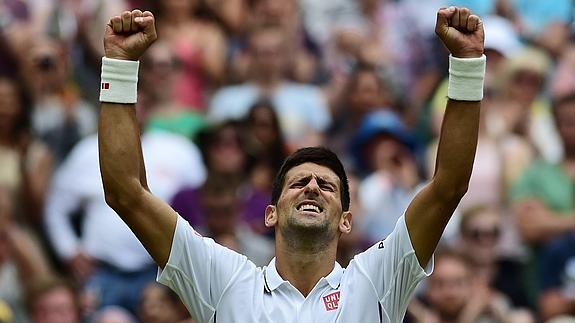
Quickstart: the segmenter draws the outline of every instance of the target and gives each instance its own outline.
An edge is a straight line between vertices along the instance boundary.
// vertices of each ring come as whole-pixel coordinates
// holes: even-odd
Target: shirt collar
[[[275,262],[275,256],[264,270],[264,280],[266,292],[270,292],[274,290],[283,284],[289,282],[283,279],[279,274],[276,267]],[[322,277],[322,279],[325,279],[332,289],[336,289],[339,287],[342,275],[344,270],[339,263],[335,262],[334,268],[326,277]]]

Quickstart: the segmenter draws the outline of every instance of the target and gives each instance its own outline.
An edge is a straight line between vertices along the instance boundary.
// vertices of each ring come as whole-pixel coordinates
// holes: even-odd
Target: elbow
[[[107,185],[104,181],[104,198],[107,205],[116,211],[132,207],[138,203],[138,200],[141,195],[141,193],[144,189],[139,182],[130,184],[131,183],[126,183],[122,185]]]
[[[464,181],[450,182],[433,179],[432,184],[435,188],[436,196],[442,200],[442,201],[459,203],[459,202],[468,191],[469,187],[469,181]]]

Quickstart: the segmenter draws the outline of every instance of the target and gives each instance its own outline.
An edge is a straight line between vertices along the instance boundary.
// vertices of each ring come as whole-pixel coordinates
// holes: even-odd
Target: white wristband
[[[103,57],[102,62],[100,100],[101,102],[118,103],[122,103],[127,104],[132,103],[136,103],[137,99],[137,88],[139,61],[122,60]]]
[[[449,71],[448,94],[448,98],[455,100],[466,101],[480,101],[483,97],[483,85],[485,73],[486,59],[485,55],[475,58],[458,58],[451,55],[449,57]]]

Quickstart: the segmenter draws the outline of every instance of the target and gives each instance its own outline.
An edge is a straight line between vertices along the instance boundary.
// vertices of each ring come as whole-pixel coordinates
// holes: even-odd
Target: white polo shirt
[[[420,267],[410,240],[403,215],[389,237],[354,257],[345,270],[337,262],[330,274],[320,279],[306,298],[287,281],[281,278],[275,267],[275,257],[267,267],[258,268],[244,256],[217,244],[211,239],[202,237],[191,228],[183,218],[178,218],[169,260],[164,269],[158,272],[158,281],[173,289],[180,297],[196,321],[214,323],[278,322],[283,323],[370,322],[402,322],[407,306],[417,284],[431,273],[432,261],[427,271]]]

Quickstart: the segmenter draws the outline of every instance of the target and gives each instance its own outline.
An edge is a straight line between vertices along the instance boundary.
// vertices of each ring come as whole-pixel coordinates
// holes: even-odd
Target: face
[[[154,283],[147,286],[142,293],[142,298],[139,315],[140,320],[144,323],[164,323],[177,322],[181,318],[177,307],[167,294],[163,287]]]
[[[366,113],[377,107],[381,106],[382,102],[381,97],[379,80],[375,74],[370,72],[365,71],[358,74],[355,84],[352,89],[352,92],[350,96],[350,100],[351,108],[357,113]]]
[[[166,17],[168,17],[172,14],[190,13],[194,10],[197,5],[197,0],[162,0],[161,3],[162,9]]]
[[[465,225],[461,233],[463,239],[465,251],[467,254],[474,254],[473,261],[482,264],[489,264],[495,262],[497,255],[497,246],[499,241],[501,230],[501,223],[499,215],[491,211],[484,211],[476,214],[472,216]]]
[[[257,25],[287,26],[294,20],[297,13],[297,6],[295,0],[257,0],[255,3],[252,11],[253,15],[253,22]]]
[[[524,105],[528,105],[532,103],[539,94],[541,90],[544,81],[541,75],[535,72],[528,70],[518,70],[513,76],[511,82],[510,88],[512,96]]]
[[[265,74],[269,73],[273,74],[282,73],[287,63],[286,51],[288,51],[284,43],[284,35],[277,29],[258,31],[250,40],[252,58],[254,71],[257,73]]]
[[[234,173],[241,172],[245,165],[246,157],[241,145],[238,130],[232,127],[224,127],[223,129],[219,130],[214,141],[209,148],[209,157],[210,168],[216,171],[224,173]]]
[[[62,45],[54,41],[45,39],[39,39],[30,48],[24,60],[23,69],[24,77],[30,88],[34,91],[35,95],[40,95],[49,94],[59,90],[65,84],[67,77],[67,61]]]
[[[426,293],[432,307],[444,315],[451,317],[455,317],[464,306],[471,292],[469,272],[466,266],[459,260],[449,257],[438,258],[435,264],[434,273],[429,278]]]
[[[342,212],[340,181],[336,174],[329,168],[312,163],[304,163],[289,170],[286,174],[281,195],[276,206],[269,206],[266,210],[266,223],[267,227],[277,226],[279,234],[289,239],[306,236],[313,237],[312,240],[328,243],[338,239],[340,232],[348,233],[351,229],[351,212]]]
[[[171,48],[165,43],[161,42],[153,45],[147,52],[146,64],[142,70],[141,76],[147,92],[152,92],[153,96],[161,98],[173,95],[173,90],[172,90],[175,77],[179,71],[177,60]]]
[[[31,316],[33,323],[74,323],[79,322],[73,295],[69,290],[63,287],[59,287],[50,291],[42,296],[33,304]]]
[[[253,111],[252,118],[250,128],[254,136],[259,142],[265,146],[268,146],[275,143],[277,139],[279,130],[274,120],[273,109],[266,107],[258,107]]]
[[[555,108],[555,118],[558,131],[563,143],[565,150],[569,155],[575,153],[575,102],[569,102]]]

